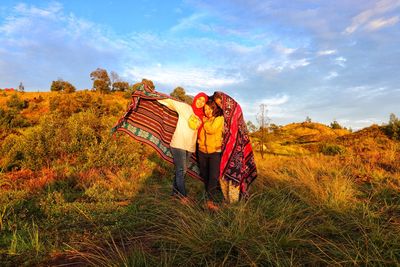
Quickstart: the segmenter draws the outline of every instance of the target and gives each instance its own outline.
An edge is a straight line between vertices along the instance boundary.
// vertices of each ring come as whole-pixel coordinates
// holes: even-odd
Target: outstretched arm
[[[175,107],[173,103],[173,100],[171,99],[167,99],[169,98],[166,99],[156,100],[160,103],[164,105],[170,109],[174,111],[176,111]]]

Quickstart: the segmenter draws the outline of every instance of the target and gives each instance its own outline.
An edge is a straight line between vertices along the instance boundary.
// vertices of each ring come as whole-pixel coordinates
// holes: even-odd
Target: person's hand
[[[197,130],[201,123],[200,117],[199,119],[197,116],[193,115],[191,115],[188,121],[189,127],[194,130]]]

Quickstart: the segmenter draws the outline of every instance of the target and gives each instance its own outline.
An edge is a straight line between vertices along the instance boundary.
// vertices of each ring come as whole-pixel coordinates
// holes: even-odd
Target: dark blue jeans
[[[207,198],[210,200],[216,201],[217,190],[219,181],[220,167],[221,158],[222,152],[211,153],[209,154],[198,151],[198,159],[200,171],[200,174],[204,181]]]
[[[183,196],[187,196],[186,190],[185,187],[185,176],[189,163],[190,158],[192,154],[191,152],[182,149],[174,148],[171,147],[171,151],[173,155],[173,160],[175,167],[175,175],[173,185],[173,195]]]

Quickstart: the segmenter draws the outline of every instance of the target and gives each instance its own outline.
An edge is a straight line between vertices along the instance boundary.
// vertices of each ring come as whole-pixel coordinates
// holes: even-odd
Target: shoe
[[[186,197],[181,197],[180,200],[181,204],[185,205],[186,206],[192,205],[192,202],[190,198]]]
[[[214,203],[215,202],[208,200],[210,201],[207,201],[206,205],[209,210],[212,211],[217,211],[219,210],[219,206]]]

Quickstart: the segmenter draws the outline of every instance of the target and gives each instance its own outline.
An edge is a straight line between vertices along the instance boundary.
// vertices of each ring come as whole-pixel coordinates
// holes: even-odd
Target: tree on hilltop
[[[76,88],[70,83],[66,81],[64,83],[64,92],[67,93],[72,93],[76,91]]]
[[[50,88],[50,91],[61,92],[61,91],[67,93],[72,93],[76,91],[76,89],[72,84],[67,81],[61,80],[63,79],[58,79],[57,81],[53,81]]]
[[[124,92],[129,91],[129,83],[123,80],[115,71],[111,71],[110,74],[111,90],[112,92],[117,91]]]
[[[58,79],[57,81],[52,81],[51,88],[50,86],[50,91],[57,92],[58,92],[62,91],[63,87],[62,85],[63,81],[62,79]]]
[[[110,91],[111,80],[110,79],[106,70],[105,69],[97,68],[95,71],[91,72],[90,76],[93,81],[93,89],[98,92],[105,93],[109,93]]]
[[[121,81],[117,81],[119,82],[114,82],[113,85],[113,91],[119,91],[124,92],[129,90],[129,83],[127,82]]]
[[[180,100],[189,104],[191,104],[193,100],[193,97],[186,95],[186,92],[184,88],[180,87],[176,87],[169,95],[175,98]]]
[[[397,116],[393,113],[391,113],[390,116],[388,125],[385,128],[386,134],[395,140],[400,140],[400,121]]]
[[[343,127],[335,120],[330,124],[330,128],[335,129],[343,129]]]

